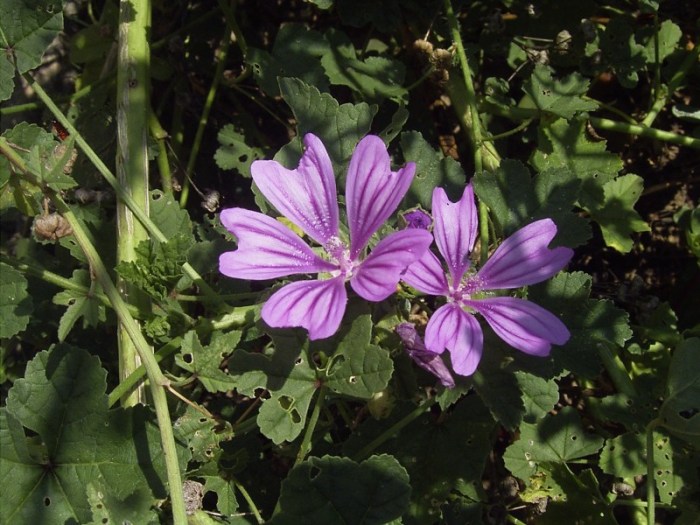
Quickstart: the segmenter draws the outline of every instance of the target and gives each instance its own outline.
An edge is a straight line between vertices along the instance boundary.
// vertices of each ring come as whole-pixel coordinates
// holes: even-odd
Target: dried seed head
[[[59,214],[55,212],[49,214],[35,217],[33,225],[33,230],[36,237],[40,240],[45,240],[56,241],[63,237],[72,235],[73,231],[68,221]]]

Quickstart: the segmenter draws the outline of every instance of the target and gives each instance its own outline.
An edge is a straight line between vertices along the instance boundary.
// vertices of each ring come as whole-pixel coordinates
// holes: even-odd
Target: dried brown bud
[[[55,212],[49,214],[35,217],[33,226],[33,230],[36,237],[41,240],[45,240],[56,241],[61,238],[71,235],[73,232],[71,227],[67,220],[59,214]]]

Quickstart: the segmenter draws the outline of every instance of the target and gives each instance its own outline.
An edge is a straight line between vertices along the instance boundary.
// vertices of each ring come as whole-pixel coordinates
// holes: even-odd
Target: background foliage
[[[0,473],[1,523],[183,523],[185,506],[189,523],[406,523],[694,523],[700,509],[700,327],[700,216],[696,204],[700,131],[697,3],[687,0],[438,2],[413,0],[153,1],[147,48],[117,53],[119,33],[148,2],[4,0],[0,22],[0,215],[3,219],[0,252]],[[418,173],[400,209],[429,208],[433,187],[443,186],[454,201],[472,179],[478,199],[488,207],[490,247],[531,221],[550,216],[560,229],[554,244],[576,248],[569,270],[521,293],[563,318],[573,337],[544,360],[510,349],[485,327],[485,353],[477,373],[448,390],[410,362],[392,328],[407,319],[420,325],[435,305],[406,291],[371,307],[353,297],[338,335],[310,343],[302,330],[271,330],[259,320],[259,307],[277,283],[228,280],[217,273],[218,255],[236,246],[215,213],[223,207],[240,206],[274,213],[252,185],[250,164],[264,157],[295,167],[304,132],[316,133],[328,147],[342,196],[346,166],[357,142],[369,132],[384,138],[397,165],[413,160]],[[150,166],[147,235],[127,261],[114,250],[128,234],[116,218],[118,200],[135,209],[128,183],[116,181],[121,83],[135,56],[147,56],[148,83],[133,109],[148,117],[146,152]],[[118,326],[132,321],[154,357],[127,377],[120,376]],[[138,288],[140,299],[119,300],[114,281]],[[127,399],[149,377],[145,406]],[[397,216],[385,228],[402,227]]]

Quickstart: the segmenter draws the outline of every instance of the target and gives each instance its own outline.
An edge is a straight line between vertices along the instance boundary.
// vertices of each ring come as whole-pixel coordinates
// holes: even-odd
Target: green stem
[[[149,35],[151,23],[151,0],[120,1],[119,13],[117,67],[117,148],[116,163],[117,179],[121,187],[130,194],[135,205],[147,216],[149,207],[148,116],[150,112],[150,58]],[[117,199],[117,264],[132,262],[137,259],[136,248],[143,241],[147,241],[149,237],[146,228],[135,219],[132,211],[121,199]],[[120,381],[126,378],[141,365],[139,354],[124,327],[120,325],[118,332]],[[118,286],[125,301],[142,309],[148,309],[150,301],[146,295],[134,285],[119,279]],[[133,390],[122,399],[123,406],[132,406],[145,401],[145,388],[142,386]]]
[[[40,179],[28,170],[25,163],[12,149],[4,138],[0,136],[0,150],[30,183],[42,187],[43,191],[50,199],[58,211],[71,226],[74,238],[83,251],[93,273],[109,299],[118,318],[134,344],[145,367],[159,427],[170,492],[174,525],[186,525],[187,521],[180,473],[174,437],[164,386],[168,385],[168,380],[162,373],[154,356],[137,323],[129,313],[129,309],[112,281],[108,271],[80,221],[58,193],[52,189],[43,185]]]
[[[493,135],[488,135],[484,137],[483,141],[494,141],[509,137],[527,128],[531,124],[534,119],[527,119],[520,124],[516,127],[505,132],[499,134]]]
[[[603,130],[650,138],[661,141],[677,144],[695,149],[700,149],[700,139],[698,139],[638,124],[626,123],[598,117],[590,116],[588,119],[593,126]],[[528,108],[513,107],[505,108],[487,103],[483,105],[483,109],[492,114],[515,120],[523,120],[533,118],[539,118],[540,114],[539,110]]]
[[[194,168],[201,145],[204,133],[215,98],[217,91],[222,79],[231,41],[231,30],[228,24],[222,38],[222,42],[215,54],[217,65],[214,77],[206,98],[203,110],[201,115],[185,170],[185,178],[183,182],[180,198],[180,203],[181,207],[185,207],[187,203],[189,192],[190,181],[194,174]]]
[[[111,307],[112,305],[107,296],[102,293],[91,291],[89,287],[81,285],[69,279],[54,273],[30,262],[22,262],[13,258],[0,255],[0,262],[7,264],[22,272],[51,284],[55,285],[66,290],[72,291],[80,295],[91,296],[95,298],[106,306]],[[136,318],[140,318],[145,317],[145,313],[140,311],[134,305],[128,305],[130,315]]]
[[[25,78],[35,91],[42,101],[55,117],[75,139],[77,144],[113,189],[116,195],[127,205],[134,215],[154,239],[164,244],[168,239],[155,224],[134,201],[130,194],[119,184],[116,178],[78,131],[50,98],[40,85],[29,76],[25,74]],[[206,283],[195,269],[188,263],[184,263],[182,267],[184,271],[210,300],[210,302],[222,305],[221,301],[214,290]]]
[[[237,490],[239,491],[247,503],[256,520],[259,525],[261,525],[266,522],[262,517],[257,507],[247,491],[243,485],[234,479],[233,481]]]
[[[158,151],[157,161],[161,184],[161,188],[165,194],[172,197],[173,193],[172,175],[169,160],[166,141],[168,137],[168,133],[163,129],[158,118],[152,110],[149,114],[149,125],[150,133],[157,143]]]
[[[624,364],[617,353],[615,348],[611,343],[603,342],[598,342],[596,346],[599,354],[606,370],[618,392],[622,393],[632,398],[636,397],[636,391],[628,372]]]
[[[146,367],[142,364],[126,378],[122,380],[108,396],[108,405],[110,408],[118,402],[122,396],[126,394],[147,375]],[[154,354],[156,362],[158,363],[175,352],[179,349],[182,341],[182,337],[177,337],[171,340]]]
[[[700,149],[700,139],[695,138],[644,126],[619,122],[608,119],[595,117],[590,116],[589,120],[594,127],[605,130],[652,138],[658,140],[677,144],[695,149]]]
[[[694,65],[696,65],[700,56],[700,46],[696,44],[692,51],[690,51],[670,80],[666,89],[656,93],[656,97],[654,102],[648,113],[642,121],[642,125],[648,127],[653,123],[660,112],[666,104],[669,98],[676,91],[687,74]]]
[[[297,455],[294,465],[295,466],[299,465],[305,458],[311,450],[313,433],[317,424],[322,407],[325,401],[327,387],[323,384],[318,390],[318,394],[313,411],[307,423],[304,436]]]
[[[390,439],[402,429],[426,412],[437,401],[433,398],[429,398],[424,401],[411,412],[405,416],[399,421],[390,427],[355,454],[353,459],[360,461],[367,457],[378,447]]]
[[[662,423],[658,419],[654,419],[646,427],[646,444],[647,488],[647,521],[648,525],[655,525],[655,481],[654,442],[654,429]]]
[[[457,19],[452,6],[451,0],[444,0],[444,7],[450,29],[452,40],[456,46],[458,61],[460,66],[465,88],[466,102],[470,116],[468,129],[470,132],[476,176],[483,172],[483,157],[482,150],[484,146],[483,137],[477,103],[477,99],[473,84],[471,72],[461,36]],[[481,250],[480,255],[480,261],[483,266],[488,256],[489,237],[488,218],[488,207],[480,200],[478,204],[479,212],[479,229]]]

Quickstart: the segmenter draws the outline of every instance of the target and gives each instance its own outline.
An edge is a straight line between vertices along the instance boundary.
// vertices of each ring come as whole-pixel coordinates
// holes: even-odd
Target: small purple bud
[[[423,341],[418,334],[413,323],[401,323],[395,327],[395,331],[400,338],[409,357],[419,366],[437,377],[441,384],[448,388],[453,388],[455,385],[452,375],[439,354],[427,350]]]
[[[402,216],[406,224],[406,228],[429,230],[432,224],[432,217],[426,212],[419,208],[403,213]]]

